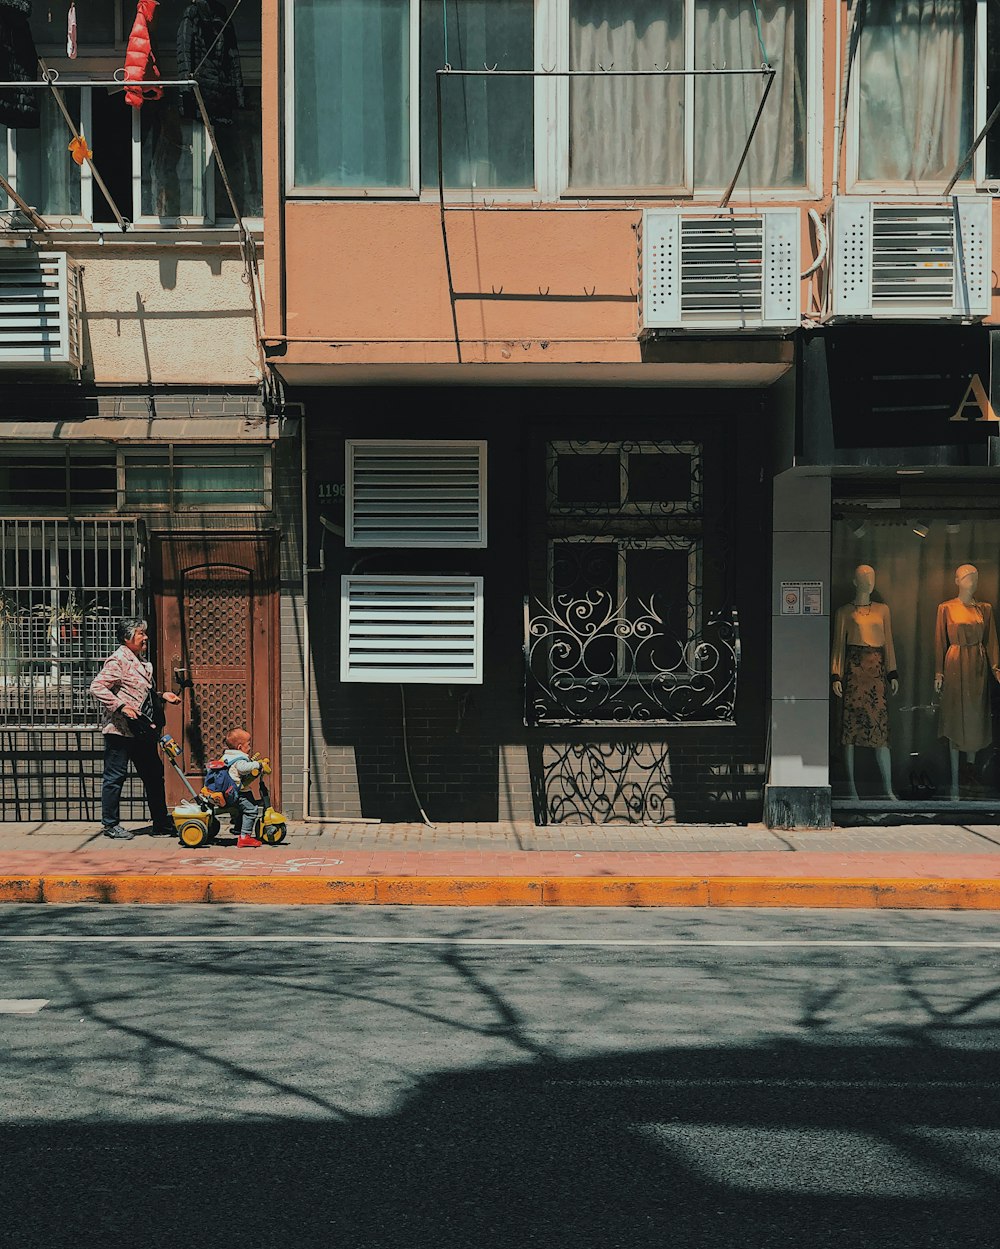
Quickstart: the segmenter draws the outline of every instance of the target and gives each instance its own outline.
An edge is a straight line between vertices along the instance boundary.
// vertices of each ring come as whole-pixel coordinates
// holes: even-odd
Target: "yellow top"
[[[831,675],[838,679],[843,675],[846,645],[884,647],[886,671],[891,673],[896,671],[896,660],[892,635],[889,607],[885,603],[877,602],[861,605],[851,602],[838,609],[835,616],[831,666]]]

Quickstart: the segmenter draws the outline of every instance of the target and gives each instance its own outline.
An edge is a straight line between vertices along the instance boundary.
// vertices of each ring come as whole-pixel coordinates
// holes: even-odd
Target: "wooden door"
[[[199,538],[162,537],[154,543],[154,585],[157,679],[161,688],[181,694],[181,706],[167,707],[167,731],[183,744],[184,771],[196,790],[202,785],[205,762],[221,754],[226,736],[233,727],[246,727],[251,734],[253,749],[272,759],[273,771],[269,784],[274,806],[279,804],[279,714],[277,644],[277,541],[268,536],[228,537],[207,534]],[[172,804],[189,796],[172,768],[166,767],[168,802]]]

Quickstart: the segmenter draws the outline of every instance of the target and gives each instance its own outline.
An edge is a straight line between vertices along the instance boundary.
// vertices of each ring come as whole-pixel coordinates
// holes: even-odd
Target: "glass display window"
[[[1000,792],[1000,654],[996,617],[1000,602],[1000,518],[989,514],[852,508],[835,515],[832,526],[831,627],[831,782],[835,809],[846,811],[876,807],[923,812],[995,808]]]

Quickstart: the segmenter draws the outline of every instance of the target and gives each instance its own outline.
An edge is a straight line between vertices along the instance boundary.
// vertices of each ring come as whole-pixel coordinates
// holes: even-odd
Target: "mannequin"
[[[852,601],[840,607],[835,614],[831,669],[831,686],[835,697],[844,699],[841,738],[850,796],[858,799],[854,775],[855,745],[873,747],[886,799],[896,800],[891,781],[891,761],[888,743],[888,689],[895,695],[899,687],[889,608],[885,603],[873,603],[871,597],[875,584],[875,569],[863,563],[855,569],[853,579],[855,591]]]
[[[951,762],[951,798],[958,800],[960,756],[963,752],[971,765],[977,752],[992,743],[992,731],[989,690],[990,674],[1000,680],[1000,649],[992,607],[975,599],[979,576],[974,564],[962,564],[955,572],[956,597],[940,604],[937,610],[935,641],[936,670],[934,688],[940,696],[939,737],[949,740]]]

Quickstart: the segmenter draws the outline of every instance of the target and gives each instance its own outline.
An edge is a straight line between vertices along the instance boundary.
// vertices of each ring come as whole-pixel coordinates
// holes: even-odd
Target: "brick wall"
[[[343,502],[319,502],[319,485],[338,486],[344,481],[344,438],[487,438],[489,449],[489,547],[485,550],[371,551],[345,548],[342,539],[326,534],[326,572],[310,575],[310,621],[314,679],[311,722],[312,814],[341,817],[361,815],[394,822],[420,819],[406,764],[407,745],[418,799],[433,822],[527,818],[553,805],[545,800],[546,772],[571,743],[606,746],[627,761],[623,777],[630,784],[645,776],[649,759],[658,758],[665,799],[648,807],[659,818],[682,821],[740,822],[760,818],[765,744],[765,693],[768,670],[769,498],[764,488],[758,396],[730,391],[706,395],[674,391],[429,389],[418,392],[387,389],[354,390],[302,392],[308,433],[310,564],[318,561],[320,511],[333,523],[343,525]],[[706,558],[705,581],[740,609],[743,656],[735,727],[653,729],[542,729],[524,726],[523,599],[546,543],[537,519],[538,448],[548,438],[692,437],[692,433],[718,447],[706,484],[706,525],[725,531]],[[348,571],[466,573],[485,577],[484,683],[480,686],[408,685],[405,689],[406,739],[399,685],[342,684],[339,679],[339,576]],[[291,610],[282,654],[291,656],[301,631]],[[563,818],[576,819],[593,805],[570,803]],[[290,777],[285,793],[297,792]]]

